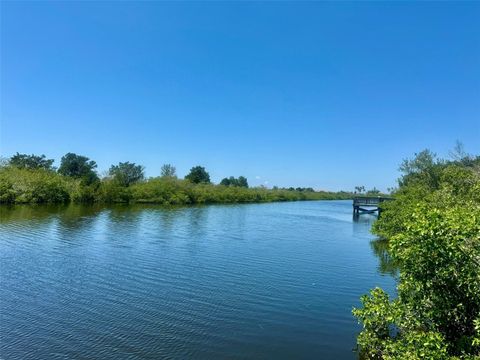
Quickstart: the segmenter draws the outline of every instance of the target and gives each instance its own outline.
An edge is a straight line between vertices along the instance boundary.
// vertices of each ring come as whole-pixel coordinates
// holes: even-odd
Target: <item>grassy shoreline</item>
[[[62,175],[52,171],[41,169],[23,169],[8,166],[0,168],[0,204],[64,204],[68,203],[91,204],[111,204],[118,203],[135,204],[182,205],[255,203],[316,200],[332,200],[351,199],[354,194],[346,192],[311,191],[313,189],[268,189],[264,187],[255,187],[249,188],[243,187],[208,184],[204,183],[196,184],[188,180],[171,177],[162,177],[152,178],[127,186],[123,186],[113,179],[107,178],[91,183],[86,183],[82,180]]]

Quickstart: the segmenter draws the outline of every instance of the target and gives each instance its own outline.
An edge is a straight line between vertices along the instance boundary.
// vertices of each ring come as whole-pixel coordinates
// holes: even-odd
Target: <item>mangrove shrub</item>
[[[403,175],[399,182],[400,186],[395,195],[396,200],[385,204],[382,215],[373,226],[373,231],[388,242],[388,252],[400,272],[397,290],[398,296],[393,300],[382,290],[377,288],[362,298],[363,307],[353,310],[354,314],[363,325],[363,330],[358,337],[358,343],[365,359],[478,359],[480,353],[480,157],[471,157],[470,161],[448,161],[438,160],[426,150],[402,165]]]

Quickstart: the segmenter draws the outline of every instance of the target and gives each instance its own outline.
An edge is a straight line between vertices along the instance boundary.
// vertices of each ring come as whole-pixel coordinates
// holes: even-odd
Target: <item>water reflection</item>
[[[186,220],[186,229],[188,229],[188,236],[193,239],[204,237],[206,234],[206,225],[208,221],[209,212],[211,208],[209,207],[193,207],[185,211]]]
[[[373,253],[377,258],[379,262],[378,269],[380,273],[385,275],[389,275],[395,278],[398,277],[399,271],[398,267],[395,263],[391,257],[388,252],[388,242],[387,240],[376,238],[369,243]],[[366,225],[370,227],[378,218],[378,215],[366,214],[357,214],[353,213],[353,219],[352,217],[354,225]]]
[[[72,205],[61,209],[56,216],[52,217],[55,232],[56,232],[59,239],[67,242],[74,241],[76,237],[83,234],[86,230],[95,228],[94,224],[98,222],[99,220],[98,214],[102,211],[102,207],[94,206],[86,206]]]
[[[392,258],[388,252],[388,241],[384,239],[377,238],[370,241],[370,247],[373,253],[378,260],[378,264],[377,269],[380,274],[390,276],[398,281],[399,271],[398,266]],[[353,213],[353,223],[358,225],[363,224],[367,224],[371,229],[371,225],[378,219],[378,215],[362,214],[357,214]],[[360,349],[357,345],[357,348],[353,351],[357,352],[359,360],[366,360],[368,357],[366,353]],[[392,289],[392,293],[394,292]]]
[[[65,210],[68,207],[64,205],[53,205],[49,206],[41,205],[0,205],[0,224],[6,224],[18,221],[41,221],[49,218]]]
[[[62,205],[11,205],[13,206],[0,205],[0,223],[6,223],[18,221],[33,221],[49,219],[53,217],[59,218],[67,227],[72,226],[74,227],[78,220],[90,216],[94,216],[104,208],[102,206]]]
[[[388,241],[383,239],[375,239],[370,242],[371,248],[374,254],[379,260],[379,264],[378,268],[379,272],[383,274],[390,275],[393,277],[398,277],[399,271],[398,265],[397,265],[388,252]]]
[[[378,215],[374,214],[366,213],[361,213],[359,214],[353,213],[352,217],[352,221],[355,223],[361,223],[371,225],[374,221],[378,219]]]

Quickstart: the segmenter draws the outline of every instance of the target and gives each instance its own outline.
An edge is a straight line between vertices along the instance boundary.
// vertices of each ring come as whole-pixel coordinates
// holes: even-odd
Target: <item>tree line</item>
[[[351,194],[347,192],[336,192],[315,191],[311,188],[269,189],[262,187],[250,188],[246,176],[226,177],[217,185],[212,183],[208,172],[203,166],[193,166],[183,180],[177,177],[176,168],[170,164],[165,164],[160,168],[160,177],[146,178],[143,166],[127,161],[112,165],[103,178],[98,175],[96,162],[85,156],[67,152],[61,159],[60,164],[56,169],[53,159],[48,159],[45,155],[21,154],[17,153],[0,165],[0,203],[65,203],[71,201],[82,203],[95,202],[107,203],[120,202],[136,202],[172,204],[221,203],[328,199],[343,199],[350,198]]]
[[[448,159],[441,159],[429,150],[425,150],[406,160],[400,166],[401,176],[398,182],[398,187],[393,194],[395,201],[383,203],[382,216],[373,224],[373,232],[383,240],[374,243],[384,246],[390,263],[399,270],[396,297],[392,298],[384,290],[377,288],[361,298],[362,306],[352,311],[364,328],[357,339],[363,359],[480,359],[480,157],[467,154],[459,143]]]

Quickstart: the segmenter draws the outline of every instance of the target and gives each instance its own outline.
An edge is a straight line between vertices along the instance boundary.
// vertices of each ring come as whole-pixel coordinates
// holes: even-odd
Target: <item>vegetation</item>
[[[0,203],[65,203],[69,202],[84,203],[153,203],[167,205],[260,202],[327,199],[349,199],[353,194],[345,192],[336,193],[332,192],[316,191],[310,188],[285,189],[258,187],[249,188],[247,179],[242,176],[238,178],[230,177],[220,185],[211,184],[208,172],[201,166],[193,167],[185,179],[177,179],[175,167],[169,164],[163,165],[160,177],[145,179],[143,167],[134,163],[124,162],[111,166],[107,176],[100,180],[95,170],[98,165],[87,157],[71,153],[65,155],[62,159],[59,169],[55,171],[49,159],[48,167],[43,156],[17,154],[0,166]],[[34,163],[38,165],[25,166],[17,159],[28,159],[27,164]]]
[[[43,169],[34,169],[18,168],[13,166],[3,167],[0,171],[0,203],[63,203],[70,200],[70,194],[74,192],[75,182],[70,182],[63,176],[55,172]]]
[[[52,159],[46,159],[45,155],[36,156],[36,155],[19,154],[18,152],[13,156],[12,156],[10,160],[10,164],[18,168],[31,169],[36,169],[53,170],[53,166],[54,160]]]
[[[109,175],[117,182],[122,186],[127,187],[144,179],[144,170],[142,166],[134,163],[126,162],[121,162],[117,165],[112,165],[109,171]]]
[[[375,359],[480,359],[480,157],[468,156],[458,145],[453,160],[441,160],[428,150],[418,153],[413,159],[404,161],[400,167],[402,173],[398,189],[394,194],[396,201],[384,203],[382,215],[373,226],[373,231],[382,238],[382,248],[375,246],[379,253],[386,249],[388,261],[383,264],[394,264],[400,271],[397,289],[398,296],[392,300],[382,289],[377,288],[361,298],[363,307],[352,310],[364,327],[357,340],[364,358]],[[387,267],[385,271],[395,271]]]
[[[381,191],[379,190],[375,187],[372,189],[366,191],[364,186],[355,186],[355,194],[362,195],[371,196],[382,195]],[[390,188],[389,189],[390,191]]]
[[[355,189],[355,193],[361,194],[365,191],[365,187],[363,186],[356,186]]]
[[[283,188],[281,189],[290,191],[307,192],[312,192],[316,191],[314,189],[310,187],[306,188],[302,187],[292,188],[294,187],[290,187],[288,188]],[[278,187],[274,187],[274,189],[278,189]]]
[[[203,183],[207,184],[210,183],[210,176],[208,172],[206,171],[204,167],[198,166],[196,166],[191,169],[189,174],[185,177],[185,179],[190,181],[193,183],[198,184]]]
[[[177,177],[176,173],[176,169],[173,165],[169,164],[164,164],[161,169],[161,177],[166,177],[175,178]]]
[[[368,190],[366,194],[369,195],[377,195],[381,194],[380,190],[379,190],[375,187],[372,189]]]
[[[222,179],[220,183],[220,185],[228,186],[232,186],[243,187],[248,188],[249,187],[247,179],[243,176],[240,176],[238,179],[232,176],[231,177]]]
[[[62,157],[60,166],[58,170],[58,173],[68,177],[71,177],[81,179],[84,183],[88,184],[92,184],[98,180],[98,176],[95,171],[97,166],[96,162],[91,160],[87,157],[79,155],[72,153],[68,153]]]

